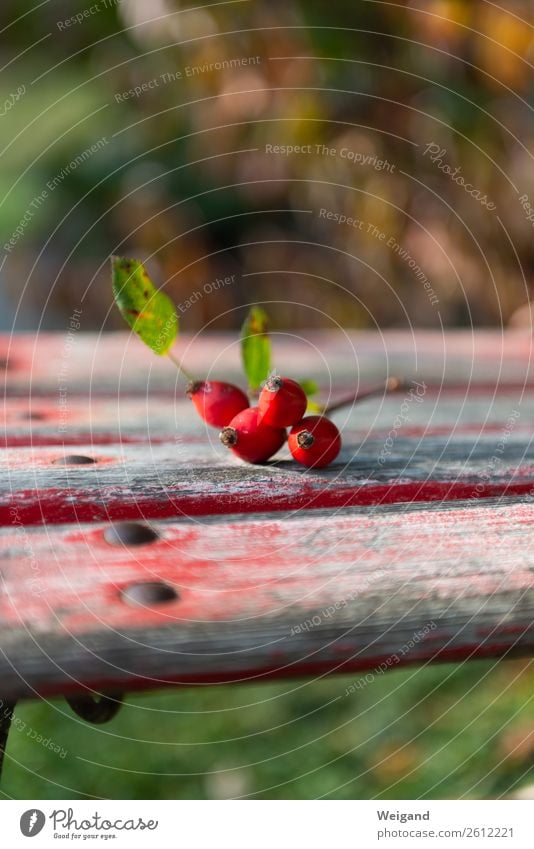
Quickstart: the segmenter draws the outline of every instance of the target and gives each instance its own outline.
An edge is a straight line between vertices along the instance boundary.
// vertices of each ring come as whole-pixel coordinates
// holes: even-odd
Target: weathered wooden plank
[[[64,404],[58,395],[45,395],[30,399],[19,397],[6,398],[0,412],[0,442],[3,447],[55,445],[98,445],[125,442],[158,443],[179,438],[205,444],[217,435],[215,431],[208,431],[183,393],[183,385],[175,396],[153,394],[143,397],[126,393],[116,397],[105,397],[101,395],[74,395]],[[417,396],[412,383],[404,392],[364,400],[352,409],[348,408],[335,414],[336,421],[361,441],[372,435],[376,438],[386,438],[394,425],[399,436],[423,436],[477,434],[496,434],[505,429],[511,416],[514,431],[526,435],[530,434],[534,420],[534,393],[524,393],[521,389],[503,385],[497,395],[481,387],[443,388],[420,385],[423,395]]]
[[[55,527],[52,536],[46,529],[15,527],[0,538],[1,575],[0,612],[0,679],[3,698],[119,687],[137,687],[247,680],[286,675],[393,668],[408,663],[531,652],[534,647],[534,504],[512,500],[498,501],[360,508],[331,511],[157,522],[157,540],[140,546],[107,543],[108,524]],[[174,599],[133,605],[125,599],[147,581],[165,585]],[[363,678],[355,674],[355,690]]]
[[[285,451],[276,462],[255,468],[236,461],[196,417],[171,364],[150,355],[137,340],[123,333],[100,338],[85,335],[0,338],[5,390],[1,436],[7,448],[0,457],[0,679],[3,698],[97,688],[243,680],[256,677],[395,667],[404,663],[531,651],[533,639],[532,537],[534,474],[531,427],[534,416],[530,339],[524,332],[461,334],[314,334],[301,346],[282,336],[277,342],[280,363],[290,363],[293,376],[315,376],[327,390],[331,375],[338,390],[372,383],[395,371],[425,383],[423,397],[407,399],[405,394],[373,399],[335,416],[344,433],[344,448],[337,464],[317,474],[296,466]],[[239,353],[227,336],[208,337],[194,346],[195,371],[236,379]],[[141,546],[112,545],[106,538],[111,520],[142,518],[157,522],[158,539]],[[133,607],[127,596],[149,581],[166,587],[167,603]],[[67,453],[97,461],[85,465],[61,464]]]
[[[76,455],[97,461],[89,465],[61,465],[65,452],[54,447],[7,449],[0,459],[0,524],[10,525],[14,520],[25,524],[203,515],[223,513],[381,504],[405,501],[428,501],[534,493],[534,450],[529,433],[464,434],[451,441],[449,436],[397,437],[390,448],[384,437],[363,439],[345,428],[343,449],[337,461],[321,472],[305,469],[292,461],[285,447],[278,460],[262,466],[251,466],[236,459],[219,444],[217,437],[195,439],[177,434],[175,443],[77,446]]]
[[[300,344],[285,333],[275,337],[275,363],[282,371],[290,367],[293,377],[314,377],[325,387],[379,380],[391,374],[400,374],[440,385],[445,383],[470,384],[485,383],[491,387],[508,383],[519,387],[534,382],[531,336],[526,330],[488,331],[448,331],[445,336],[437,331],[419,331],[415,334],[409,331],[389,331],[385,334],[367,331],[310,332],[303,335]],[[115,333],[98,336],[66,329],[65,333],[20,334],[0,337],[0,372],[9,395],[35,395],[58,392],[60,384],[69,395],[127,392],[143,395],[157,391],[174,392],[178,373],[169,360],[151,355],[136,337],[127,333]],[[240,373],[237,334],[206,334],[195,338],[183,334],[176,354],[184,356],[189,367],[198,377],[215,376],[236,380]]]

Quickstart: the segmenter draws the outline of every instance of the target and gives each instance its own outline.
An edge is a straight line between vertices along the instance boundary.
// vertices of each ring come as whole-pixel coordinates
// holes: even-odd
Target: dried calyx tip
[[[386,382],[386,387],[387,391],[396,391],[405,387],[406,385],[406,381],[400,378],[396,377],[390,377]]]
[[[304,430],[299,433],[297,437],[297,442],[300,448],[308,449],[311,448],[315,441],[313,434],[309,430]]]
[[[266,382],[264,386],[267,390],[272,392],[276,392],[280,390],[283,384],[282,378],[273,374]]]
[[[203,381],[193,380],[188,383],[186,390],[186,394],[190,397],[196,393],[203,385]]]
[[[238,439],[237,432],[235,428],[231,427],[224,427],[219,434],[219,438],[222,444],[226,446],[232,446],[236,444]]]

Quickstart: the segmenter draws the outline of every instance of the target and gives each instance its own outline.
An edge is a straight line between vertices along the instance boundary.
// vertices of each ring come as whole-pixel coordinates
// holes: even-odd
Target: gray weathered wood
[[[337,511],[161,522],[153,525],[160,535],[158,543],[129,547],[108,545],[102,524],[56,527],[51,535],[43,528],[16,529],[2,540],[2,568],[0,672],[4,697],[94,689],[157,686],[172,683],[239,681],[274,675],[322,674],[328,671],[354,671],[356,683],[366,672],[410,663],[531,652],[534,647],[534,551],[532,545],[534,504],[509,499],[441,505],[395,505],[384,508],[354,508]],[[160,581],[176,590],[175,602],[133,607],[120,598],[124,589],[144,580]]]

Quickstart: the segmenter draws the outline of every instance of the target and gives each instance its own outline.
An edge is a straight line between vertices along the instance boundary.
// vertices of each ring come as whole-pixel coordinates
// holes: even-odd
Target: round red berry
[[[287,427],[295,424],[304,416],[307,405],[307,397],[301,386],[295,381],[286,377],[273,376],[267,380],[263,387],[258,400],[258,408],[261,421],[266,424],[278,427]]]
[[[231,384],[219,381],[192,381],[187,388],[187,393],[194,405],[200,417],[210,425],[216,427],[224,427],[240,412],[249,407],[248,398],[242,390]]]
[[[282,446],[286,438],[286,431],[282,428],[277,428],[266,425],[259,421],[258,408],[253,407],[242,411],[235,416],[227,427],[224,427],[220,434],[220,439],[222,443],[230,448],[236,456],[251,463],[260,463],[264,462],[274,455]]]
[[[333,422],[322,416],[308,416],[303,419],[291,429],[288,439],[289,448],[294,459],[305,466],[313,468],[321,468],[326,466],[336,458],[341,448],[341,437],[338,429]]]

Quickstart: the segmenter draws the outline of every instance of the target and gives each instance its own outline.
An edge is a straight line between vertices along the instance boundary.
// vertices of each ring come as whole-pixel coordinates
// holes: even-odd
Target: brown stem
[[[168,357],[178,369],[186,378],[188,381],[192,381],[193,379],[192,375],[184,368],[182,364],[175,356],[171,351],[168,351],[167,354]]]
[[[344,407],[372,397],[393,393],[406,388],[407,382],[396,377],[392,377],[387,379],[384,383],[367,390],[355,393],[345,397],[328,405],[324,409],[324,414],[327,415]]]

